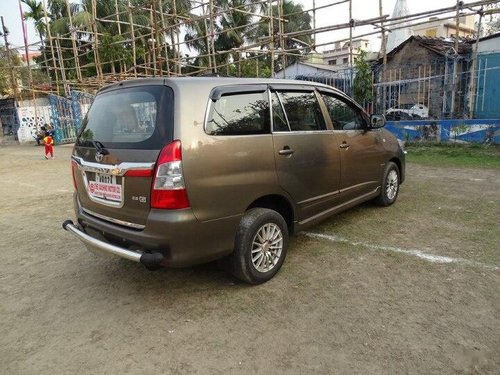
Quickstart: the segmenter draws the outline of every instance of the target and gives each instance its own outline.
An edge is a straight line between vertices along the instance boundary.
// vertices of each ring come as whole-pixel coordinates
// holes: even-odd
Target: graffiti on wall
[[[444,142],[467,143],[500,144],[500,120],[484,120],[476,119],[474,120],[437,120],[415,121],[387,121],[386,128],[390,131],[398,138],[405,141],[418,142]]]

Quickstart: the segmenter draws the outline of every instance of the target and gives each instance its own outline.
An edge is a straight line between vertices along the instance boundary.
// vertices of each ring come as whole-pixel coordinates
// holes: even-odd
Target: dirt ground
[[[71,197],[70,146],[55,147],[55,160],[44,160],[41,146],[0,146],[0,369],[2,374],[105,374],[144,373],[187,374],[470,374],[498,374],[500,370],[500,224],[500,170],[425,167],[413,164],[407,166],[408,176],[396,205],[382,209],[366,203],[293,238],[287,260],[276,278],[261,286],[248,286],[235,281],[212,264],[187,269],[148,271],[136,263],[93,255],[60,227],[63,220],[73,217]]]

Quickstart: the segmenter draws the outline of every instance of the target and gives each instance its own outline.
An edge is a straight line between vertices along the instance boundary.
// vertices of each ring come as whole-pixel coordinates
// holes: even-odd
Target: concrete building
[[[468,81],[470,70],[470,60],[471,46],[469,41],[461,39],[458,46],[458,56],[454,50],[455,42],[454,38],[431,38],[416,36],[411,37],[387,54],[387,64],[384,70],[381,59],[375,70],[375,75],[377,94],[385,113],[388,109],[411,107],[418,104],[428,107],[430,118],[459,118],[468,117],[468,106],[467,99]]]
[[[454,37],[457,35],[456,28],[456,18],[451,18],[447,20],[440,20],[436,17],[431,17],[428,23],[417,25],[412,27],[413,35],[435,38],[445,38]],[[458,36],[462,38],[469,38],[473,37],[475,32],[474,23],[474,16],[466,16],[460,17],[459,24],[459,29]]]
[[[35,60],[37,58],[41,56],[41,52],[39,51],[30,51],[29,50],[28,55],[30,66],[34,66],[37,64]],[[26,55],[24,52],[20,56],[22,60],[24,66],[26,66],[28,65]]]
[[[323,64],[332,66],[336,70],[341,70],[349,68],[349,55],[350,53],[349,42],[337,42],[334,49],[328,50],[323,52]],[[357,39],[352,41],[352,54],[353,58],[352,63],[354,65],[361,50],[368,52],[370,51],[370,44],[368,39]]]

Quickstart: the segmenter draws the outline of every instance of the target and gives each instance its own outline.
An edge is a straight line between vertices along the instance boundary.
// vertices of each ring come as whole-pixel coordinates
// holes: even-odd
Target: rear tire
[[[393,204],[396,200],[399,193],[400,179],[400,172],[398,166],[393,162],[388,162],[386,167],[384,171],[382,182],[380,195],[373,201],[380,206],[388,206]]]
[[[245,282],[252,284],[259,284],[268,281],[278,272],[282,265],[286,256],[288,244],[288,230],[286,222],[280,214],[274,210],[263,208],[255,208],[246,212],[242,218],[236,235],[234,251],[229,260],[232,274],[237,278]]]

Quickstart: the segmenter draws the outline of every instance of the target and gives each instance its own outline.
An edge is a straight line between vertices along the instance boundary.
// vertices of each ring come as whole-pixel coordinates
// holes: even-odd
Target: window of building
[[[427,29],[425,33],[427,37],[433,37],[433,38],[437,36],[437,29]]]
[[[335,65],[337,64],[337,60],[335,59],[331,60],[329,60],[328,63],[330,65]]]
[[[344,58],[343,59],[343,64],[347,64],[348,62],[348,58],[346,57]]]

